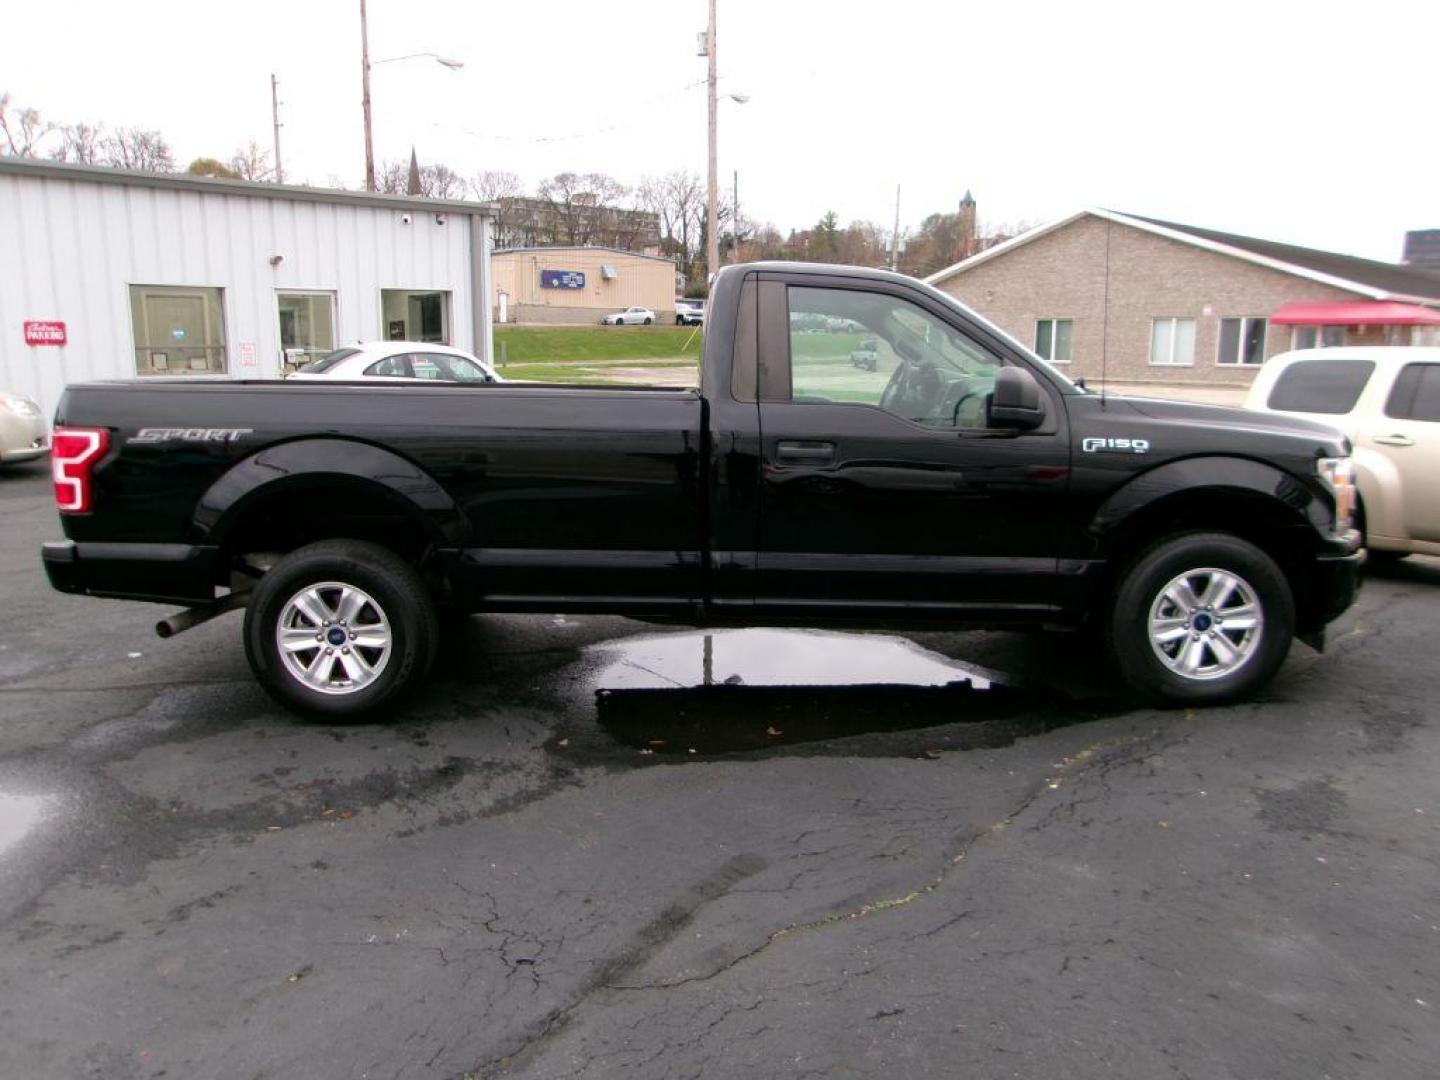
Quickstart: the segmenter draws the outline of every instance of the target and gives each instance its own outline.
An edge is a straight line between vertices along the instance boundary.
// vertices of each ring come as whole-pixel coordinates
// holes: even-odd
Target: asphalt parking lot
[[[657,630],[619,618],[475,617],[452,637],[431,687],[393,723],[337,727],[300,722],[274,708],[249,678],[234,614],[163,642],[150,629],[161,608],[52,594],[38,566],[38,544],[59,535],[44,465],[0,472],[0,1053],[0,1077],[1095,1077],[1433,1078],[1440,1057],[1440,709],[1434,687],[1440,619],[1440,560],[1412,559],[1371,580],[1322,657],[1298,645],[1264,701],[1201,712],[1139,710],[1115,698],[1085,643],[1055,634],[717,635]]]

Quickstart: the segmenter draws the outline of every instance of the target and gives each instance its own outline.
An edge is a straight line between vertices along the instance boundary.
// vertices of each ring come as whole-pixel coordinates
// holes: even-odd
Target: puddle
[[[752,749],[958,724],[981,725],[1043,710],[1044,696],[1003,685],[994,673],[953,660],[898,636],[801,630],[743,629],[636,637],[591,648],[597,665],[593,675],[599,724],[621,743],[656,754],[700,754]],[[1013,723],[1003,731],[956,733],[930,740],[935,750],[1004,744],[1015,737]]]
[[[28,834],[43,819],[53,799],[45,796],[23,796],[0,793],[0,854],[4,853]]]
[[[905,638],[888,635],[773,629],[739,629],[638,637],[596,646],[591,651],[607,661],[594,678],[600,691],[724,685],[794,687],[886,685],[943,686],[966,683],[976,690],[990,689],[994,675],[926,649]]]

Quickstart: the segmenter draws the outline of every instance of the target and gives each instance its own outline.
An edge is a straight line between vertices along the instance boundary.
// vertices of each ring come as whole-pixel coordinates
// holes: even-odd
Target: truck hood
[[[1123,405],[1148,418],[1164,422],[1228,431],[1277,436],[1292,436],[1312,441],[1317,439],[1343,445],[1348,453],[1349,443],[1343,432],[1333,426],[1307,419],[1282,414],[1257,412],[1239,408],[1173,400],[1132,397],[1116,397],[1107,395],[1105,408],[1110,409]]]

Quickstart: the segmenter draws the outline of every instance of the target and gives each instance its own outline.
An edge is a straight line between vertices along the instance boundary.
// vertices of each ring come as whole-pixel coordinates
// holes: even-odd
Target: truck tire
[[[440,637],[434,604],[417,570],[388,549],[372,543],[350,540],[327,540],[298,549],[285,556],[260,579],[246,612],[243,631],[247,658],[255,677],[276,701],[303,716],[330,721],[356,719],[381,713],[426,677]]]
[[[1108,639],[1111,655],[1128,686],[1150,702],[1180,705],[1212,704],[1244,697],[1271,679],[1288,654],[1295,627],[1294,601],[1289,583],[1276,563],[1261,549],[1231,533],[1197,532],[1168,537],[1142,552],[1126,569],[1118,585],[1109,614]]]

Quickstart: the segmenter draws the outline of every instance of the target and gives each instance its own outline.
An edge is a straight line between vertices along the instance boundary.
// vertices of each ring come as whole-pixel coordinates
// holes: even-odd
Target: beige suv
[[[1358,522],[1372,556],[1399,558],[1411,553],[1440,555],[1440,347],[1333,347],[1289,352],[1270,359],[1259,372],[1247,398],[1246,407],[1257,411],[1298,415],[1326,423],[1343,431],[1352,440],[1360,501]]]

